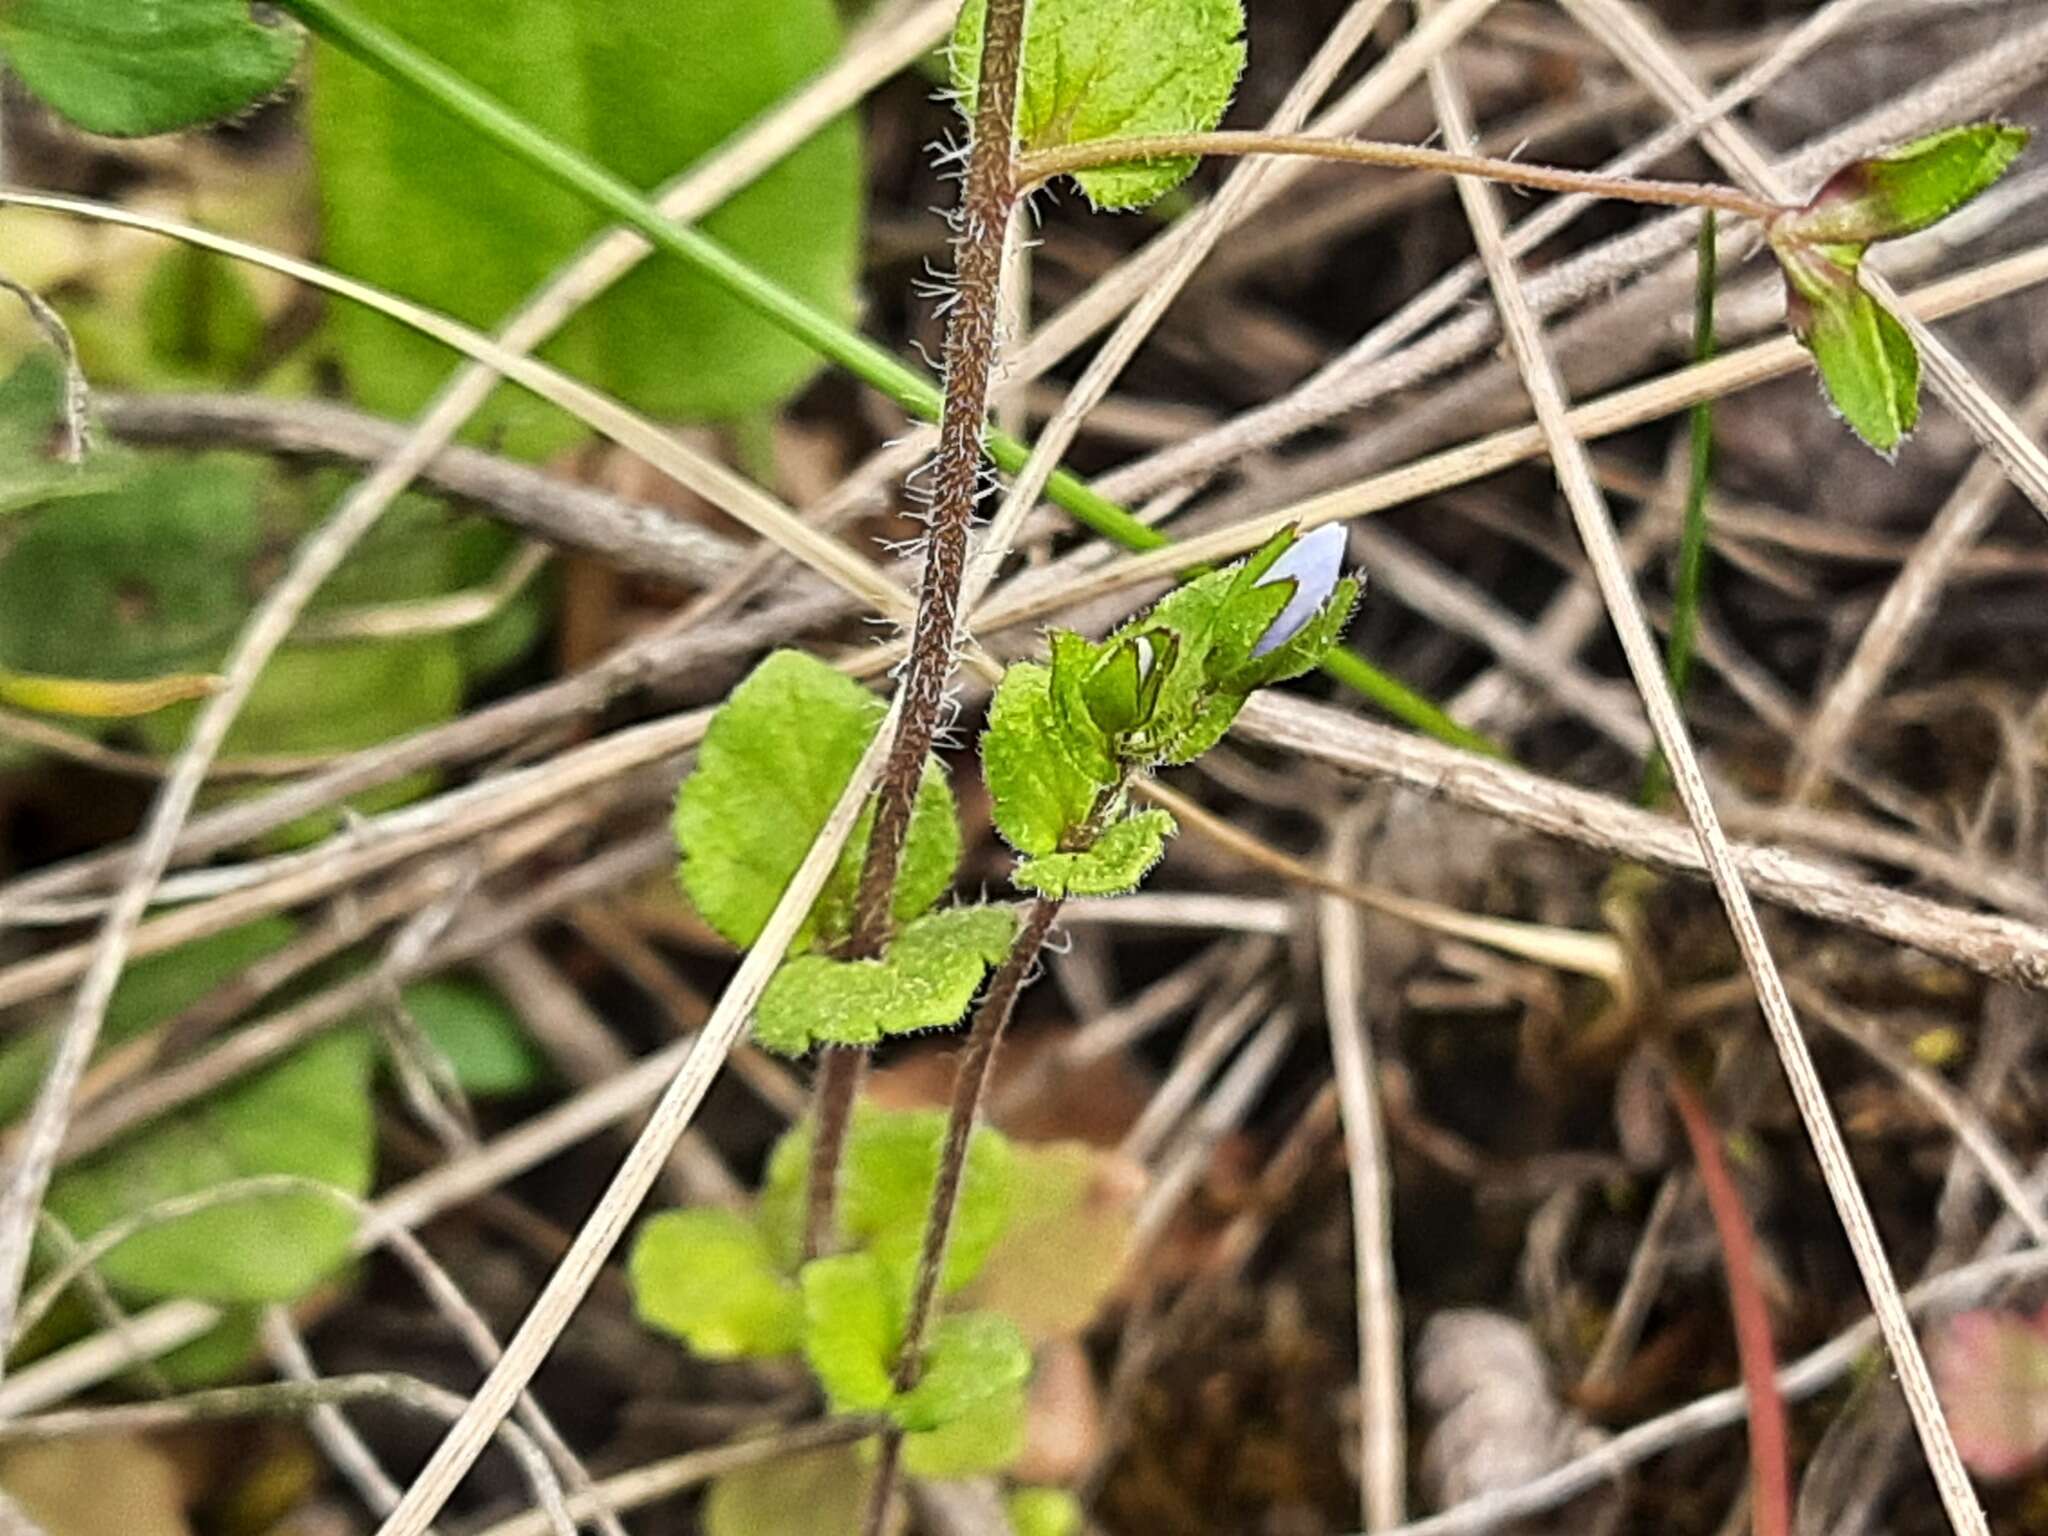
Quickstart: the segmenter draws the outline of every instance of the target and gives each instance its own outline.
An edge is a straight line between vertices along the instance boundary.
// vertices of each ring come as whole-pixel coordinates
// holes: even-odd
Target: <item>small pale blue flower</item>
[[[1260,587],[1291,578],[1296,582],[1295,593],[1251,650],[1251,658],[1263,657],[1288,642],[1310,622],[1331,596],[1341,576],[1346,546],[1346,530],[1342,524],[1330,523],[1313,530],[1288,547],[1255,584]]]

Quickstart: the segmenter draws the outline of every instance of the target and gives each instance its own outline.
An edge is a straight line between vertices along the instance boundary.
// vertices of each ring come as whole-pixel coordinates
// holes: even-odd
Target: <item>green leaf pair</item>
[[[885,1112],[863,1105],[857,1110],[841,1172],[840,1223],[854,1250],[801,1264],[801,1228],[811,1143],[807,1127],[789,1133],[771,1154],[762,1202],[754,1217],[703,1209],[664,1213],[643,1225],[630,1262],[640,1318],[714,1359],[769,1357],[801,1351],[837,1413],[885,1413],[907,1432],[906,1453],[911,1471],[926,1476],[958,1476],[1000,1468],[1018,1450],[1030,1350],[1015,1324],[990,1312],[944,1315],[934,1328],[920,1381],[906,1392],[895,1388],[894,1368],[946,1124],[937,1112]],[[976,1131],[941,1289],[951,1295],[977,1276],[1010,1221],[1016,1158],[1007,1142],[991,1130]]]
[[[1993,121],[1952,127],[1841,168],[1805,205],[1775,218],[1767,233],[1786,280],[1788,321],[1796,337],[1813,355],[1828,398],[1853,429],[1876,450],[1890,457],[1916,424],[1919,410],[1919,359],[1905,327],[1863,289],[1859,270],[1869,244],[1910,234],[1937,223],[1994,184],[2027,144],[2029,130]]]
[[[1212,130],[1223,116],[1245,62],[1241,0],[1034,0],[1028,13],[1017,123],[1019,148],[1027,152],[1114,138]],[[1191,158],[1087,170],[1074,178],[1097,209],[1129,209],[1150,204],[1184,180],[1196,166]],[[952,42],[953,78],[964,111],[972,118],[987,3],[971,0],[963,8]]]
[[[695,770],[681,787],[674,820],[683,889],[706,920],[736,945],[752,945],[827,819],[886,712],[880,700],[844,675],[800,651],[769,655],[730,695],[708,728]],[[902,928],[879,959],[845,960],[830,953],[847,938],[873,814],[866,812],[756,1009],[755,1037],[767,1048],[795,1056],[819,1045],[871,1045],[886,1037],[951,1025],[966,1011],[987,970],[1000,963],[1015,933],[1015,917],[1007,909],[976,906],[928,911],[952,882],[961,849],[954,803],[941,766],[928,762],[910,823],[891,911]]]

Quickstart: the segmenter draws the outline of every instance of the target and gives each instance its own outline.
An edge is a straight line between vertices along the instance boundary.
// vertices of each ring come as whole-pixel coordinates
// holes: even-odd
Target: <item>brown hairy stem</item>
[[[941,1280],[965,1177],[972,1135],[979,1121],[997,1051],[1018,998],[1041,953],[1061,907],[1061,898],[1040,896],[1033,901],[1013,946],[994,976],[973,1019],[958,1066],[912,1294],[895,1369],[895,1387],[902,1392],[914,1387],[922,1371],[924,1349],[937,1308]],[[902,1433],[893,1427],[885,1429],[865,1527],[870,1536],[885,1531],[900,1460]]]
[[[1668,206],[1710,208],[1765,222],[1785,211],[1781,205],[1722,184],[1638,179],[1380,141],[1246,131],[1222,131],[1096,140],[1025,154],[1018,163],[1018,185],[1025,190],[1055,177],[1115,165],[1196,157],[1269,155],[1307,157],[1390,168],[1420,170],[1475,177],[1524,187]]]
[[[889,940],[893,896],[911,817],[955,658],[959,599],[971,519],[981,481],[989,388],[997,348],[1005,230],[1015,197],[1014,137],[1027,0],[988,0],[968,156],[955,240],[957,288],[945,342],[945,394],[937,453],[930,467],[928,535],[897,730],[877,793],[875,817],[858,885],[846,958],[874,958]],[[839,1172],[865,1052],[830,1052],[821,1071],[811,1167],[806,1252],[822,1253],[832,1241]]]

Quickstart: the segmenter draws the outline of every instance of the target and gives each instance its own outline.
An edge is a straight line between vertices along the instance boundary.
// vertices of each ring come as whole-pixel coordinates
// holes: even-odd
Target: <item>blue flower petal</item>
[[[1252,649],[1251,658],[1263,657],[1296,636],[1327,602],[1340,579],[1347,541],[1344,525],[1331,522],[1296,540],[1255,583],[1259,587],[1291,578],[1297,584],[1293,595]]]

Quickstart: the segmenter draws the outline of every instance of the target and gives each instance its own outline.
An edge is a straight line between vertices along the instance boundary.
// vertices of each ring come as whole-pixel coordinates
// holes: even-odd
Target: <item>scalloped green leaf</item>
[[[936,1431],[971,1416],[989,1399],[1022,1387],[1033,1366],[1029,1347],[1014,1322],[992,1312],[966,1312],[940,1318],[933,1330],[918,1382],[907,1391],[897,1394],[889,1406],[890,1417],[903,1429],[914,1432]]]
[[[607,0],[358,0],[359,7],[508,107],[530,125],[638,188],[653,188],[709,154],[834,62],[843,36],[835,0],[691,0],[683,5]],[[495,327],[611,218],[337,48],[316,52],[308,120],[321,196],[324,252],[333,265],[478,326]],[[576,314],[540,352],[568,372],[660,419],[730,419],[776,405],[819,373],[820,358],[704,275],[673,261],[645,262]],[[850,113],[836,118],[701,219],[700,227],[740,261],[838,319],[852,319],[861,260],[864,191],[859,121]],[[328,332],[352,391],[371,410],[412,416],[452,369],[446,349],[358,305],[332,308]],[[509,386],[499,391],[471,429],[522,454],[540,455],[583,437],[585,428]]]
[[[1803,209],[1780,220],[1774,236],[1812,244],[1862,244],[1904,236],[1935,224],[1992,186],[2027,146],[2031,130],[2011,124],[1987,121],[1948,127],[1885,152],[1852,162],[1834,173]]]
[[[304,43],[300,29],[273,11],[259,20],[247,0],[10,0],[0,8],[0,51],[32,92],[63,116],[90,132],[123,137],[158,134],[235,115],[283,87]]]
[[[368,1038],[356,1030],[314,1041],[279,1064],[186,1111],[153,1123],[58,1176],[49,1189],[48,1206],[77,1236],[86,1237],[166,1200],[261,1174],[289,1174],[317,1181],[361,1197],[371,1186],[375,1147]],[[334,1271],[346,1258],[357,1220],[348,1209],[312,1194],[286,1193],[246,1198],[142,1230],[107,1254],[98,1268],[123,1293],[142,1298],[191,1297],[219,1303],[281,1302],[296,1299]]]
[[[885,1110],[865,1103],[857,1107],[842,1166],[839,1210],[842,1235],[884,1260],[905,1296],[936,1178],[946,1119],[942,1112]],[[1016,1151],[1003,1135],[984,1125],[974,1131],[942,1287],[949,1295],[974,1279],[1009,1225],[1015,1193]],[[773,1251],[785,1267],[794,1268],[800,1252],[805,1190],[811,1143],[807,1121],[782,1137],[771,1154],[757,1217]]]
[[[804,1298],[797,1285],[775,1267],[766,1241],[754,1223],[732,1211],[708,1208],[665,1212],[642,1225],[628,1264],[637,1315],[648,1325],[684,1340],[696,1354],[713,1359],[775,1356],[797,1350],[804,1333]]]
[[[953,1025],[961,1020],[988,970],[1001,962],[1015,935],[1015,916],[1006,907],[959,907],[926,915],[903,928],[880,959],[850,961],[809,954],[788,961],[775,972],[757,1006],[753,1034],[759,1045],[796,1056],[818,1045],[872,1045],[887,1037]]]
[[[900,1340],[900,1323],[884,1269],[870,1253],[848,1253],[813,1261],[801,1270],[804,1355],[835,1413],[872,1412],[887,1407],[895,1393],[891,1370]]]
[[[764,659],[720,706],[700,747],[696,767],[679,792],[673,824],[682,859],[679,876],[686,895],[714,928],[741,948],[752,945],[832,811],[886,711],[883,703],[860,685],[803,651],[781,650]],[[928,764],[912,817],[894,899],[894,916],[903,923],[927,910],[949,886],[960,854],[960,836],[951,792],[939,765]],[[857,827],[791,950],[829,942],[846,934],[872,814]]]
[[[1013,848],[1028,855],[1052,855],[1071,831],[1086,824],[1101,786],[1077,767],[1061,745],[1062,728],[1051,699],[1051,670],[1036,663],[1017,663],[1007,669],[994,696],[981,746],[984,776],[997,829]]]
[[[1049,897],[1118,895],[1134,890],[1163,855],[1165,842],[1177,829],[1173,816],[1163,809],[1153,808],[1130,815],[1108,827],[1086,851],[1048,854],[1020,861],[1010,876],[1014,884]]]
[[[1240,0],[1034,0],[1028,15],[1017,130],[1026,151],[1132,136],[1209,131],[1221,120],[1245,64],[1244,15]],[[1183,181],[1197,163],[1191,158],[1092,169],[1074,177],[1096,208],[1131,209],[1152,202]],[[970,117],[978,76],[986,0],[968,0],[953,39],[954,84]]]

